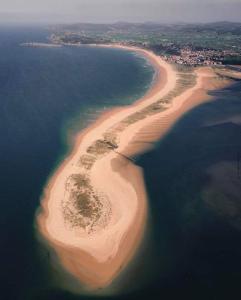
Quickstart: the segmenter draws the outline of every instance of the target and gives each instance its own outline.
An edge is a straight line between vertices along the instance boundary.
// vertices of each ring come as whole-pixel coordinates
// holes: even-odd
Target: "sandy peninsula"
[[[164,136],[174,123],[186,112],[195,106],[211,99],[207,92],[213,89],[217,89],[229,84],[228,80],[218,75],[210,68],[202,68],[190,70],[182,69],[176,69],[150,51],[136,48],[110,45],[104,47],[114,47],[123,48],[129,51],[134,51],[143,56],[152,64],[156,71],[155,78],[151,87],[147,94],[132,105],[110,111],[104,114],[91,126],[79,134],[72,152],[63,162],[50,179],[44,191],[41,201],[41,207],[37,215],[37,227],[40,234],[45,241],[55,252],[63,268],[89,289],[102,288],[108,286],[128,263],[136,252],[142,240],[145,230],[148,208],[144,181],[141,169],[134,164],[133,158],[153,146],[154,142]]]

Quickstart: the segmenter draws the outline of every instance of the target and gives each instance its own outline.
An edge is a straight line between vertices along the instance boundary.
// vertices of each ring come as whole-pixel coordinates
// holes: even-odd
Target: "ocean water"
[[[241,291],[240,283],[241,275],[241,191],[240,161],[241,145],[241,82],[236,82],[233,86],[212,93],[216,100],[200,106],[183,116],[165,138],[161,140],[153,151],[142,156],[137,163],[144,168],[146,182],[150,200],[150,210],[152,217],[152,246],[143,253],[149,260],[147,266],[149,281],[140,295],[151,290],[155,300],[164,296],[173,299],[181,298],[190,299],[233,299],[235,294]]]
[[[100,112],[111,107],[131,103],[146,91],[152,80],[153,71],[142,58],[125,51],[85,47],[77,48],[70,47],[45,49],[19,47],[19,43],[33,40],[45,41],[47,30],[36,28],[6,28],[0,30],[0,163],[1,169],[0,180],[1,222],[0,231],[1,287],[0,298],[5,300],[58,300],[96,299],[96,296],[75,295],[63,290],[52,281],[54,274],[58,279],[58,271],[49,266],[48,256],[44,256],[35,237],[34,224],[34,215],[39,203],[41,193],[48,177],[69,149],[74,133],[94,120]],[[186,114],[156,146],[154,150],[143,155],[138,160],[138,164],[143,167],[149,196],[150,214],[150,227],[147,238],[135,260],[122,276],[124,282],[122,291],[116,296],[101,296],[100,299],[235,299],[235,292],[240,292],[241,267],[241,204],[239,164],[241,152],[241,84],[238,82],[229,88],[214,93],[215,101],[202,105]]]
[[[145,93],[152,81],[154,71],[142,57],[122,50],[84,47],[78,48],[73,47],[53,48],[34,48],[20,47],[19,43],[31,41],[45,41],[49,31],[39,28],[18,28],[1,27],[0,32],[0,163],[1,168],[0,181],[1,221],[0,232],[1,242],[0,253],[2,278],[0,295],[0,299],[53,299],[53,288],[50,284],[48,270],[39,255],[39,246],[35,238],[34,223],[34,216],[39,204],[41,194],[48,177],[71,146],[72,138],[77,130],[84,128],[106,109],[131,103]]]

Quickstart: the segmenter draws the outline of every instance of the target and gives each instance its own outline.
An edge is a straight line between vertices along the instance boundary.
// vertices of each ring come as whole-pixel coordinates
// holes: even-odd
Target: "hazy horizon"
[[[195,0],[110,0],[15,0],[10,0],[7,2],[4,0],[0,0],[0,10],[1,22],[15,22],[71,23],[78,22],[101,23],[128,22],[145,22],[168,23],[202,23],[223,21],[240,22],[241,18],[241,0],[203,0],[202,2]]]

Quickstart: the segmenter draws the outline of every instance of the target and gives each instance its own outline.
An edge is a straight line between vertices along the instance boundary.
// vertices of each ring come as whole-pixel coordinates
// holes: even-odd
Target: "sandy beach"
[[[208,91],[225,87],[230,81],[217,75],[211,68],[205,67],[187,71],[175,69],[161,58],[149,51],[132,47],[110,45],[104,47],[116,47],[135,52],[145,57],[157,71],[151,87],[147,94],[132,105],[112,110],[104,114],[91,126],[77,136],[73,151],[62,163],[50,179],[44,191],[41,201],[41,208],[37,214],[37,230],[48,246],[54,250],[62,267],[88,289],[96,289],[108,286],[118,275],[134,256],[142,240],[145,230],[148,211],[148,203],[142,171],[131,159],[153,147],[153,143],[163,137],[180,117],[195,106],[211,100]]]

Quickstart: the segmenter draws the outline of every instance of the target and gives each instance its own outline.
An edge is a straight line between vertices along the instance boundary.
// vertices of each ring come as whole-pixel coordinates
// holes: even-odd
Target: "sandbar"
[[[116,45],[104,45],[100,47],[116,47],[129,51],[133,51],[145,57],[152,65],[156,71],[153,83],[146,95],[131,105],[111,110],[100,116],[97,121],[77,136],[73,150],[60,165],[48,182],[44,190],[41,200],[41,207],[36,216],[37,230],[48,246],[54,250],[62,267],[88,289],[94,290],[106,287],[117,277],[135,255],[143,239],[147,222],[148,210],[148,201],[142,169],[135,165],[134,157],[153,147],[154,143],[165,135],[180,117],[193,107],[206,101],[210,101],[212,97],[208,95],[208,91],[226,86],[230,81],[221,77],[210,68],[205,67],[191,70],[177,69],[150,51],[133,47],[128,47]]]

